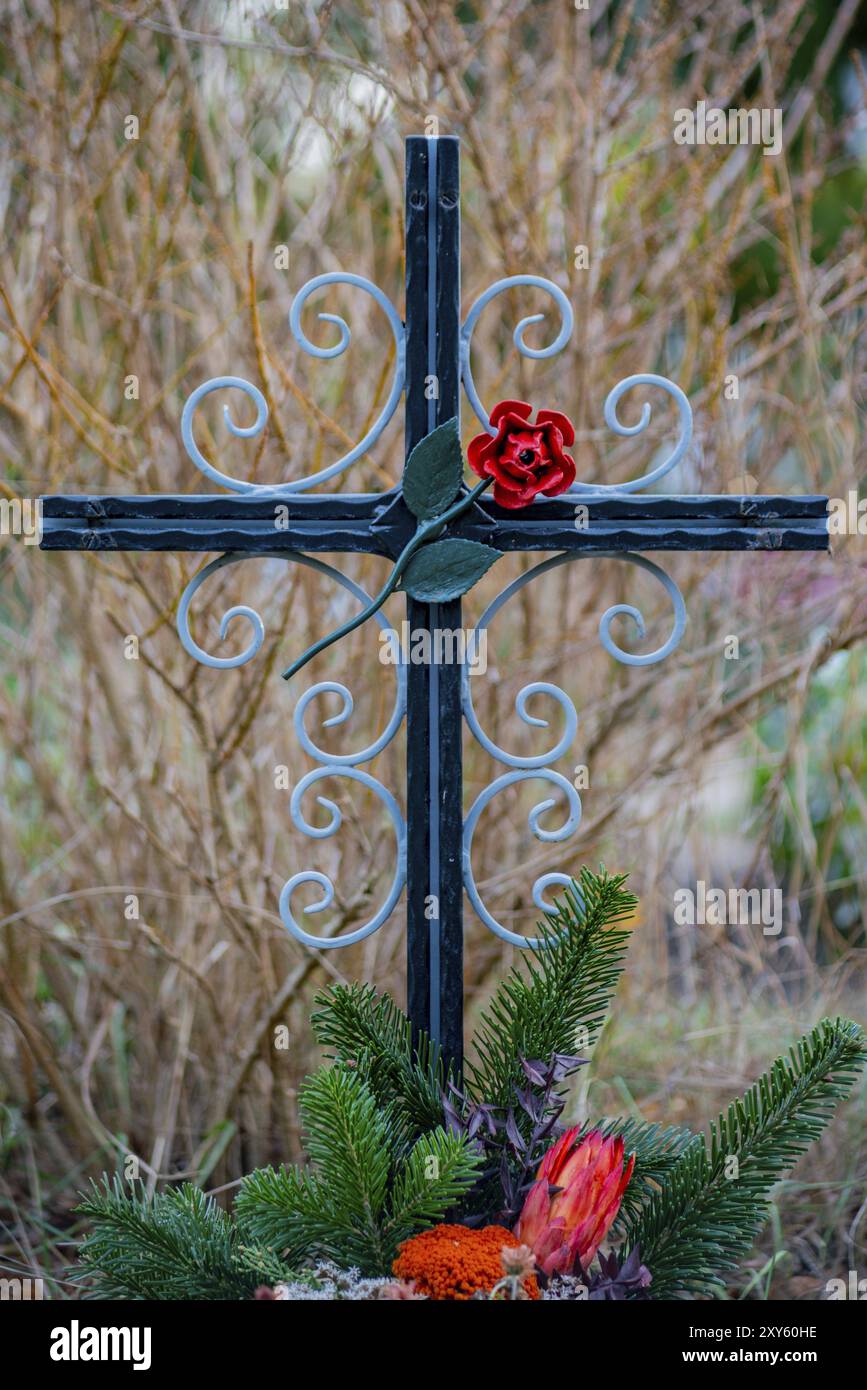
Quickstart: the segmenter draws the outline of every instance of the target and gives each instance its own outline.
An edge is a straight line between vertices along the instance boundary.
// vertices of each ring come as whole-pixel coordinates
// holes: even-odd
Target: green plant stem
[[[410,559],[432,534],[466,511],[494,480],[489,477],[484,479],[469,492],[462,496],[443,513],[421,524],[398,558],[388,581],[374,600],[355,617],[307,649],[283,674],[283,679],[289,680],[322,651],[359,627],[378,611],[395,589]]]

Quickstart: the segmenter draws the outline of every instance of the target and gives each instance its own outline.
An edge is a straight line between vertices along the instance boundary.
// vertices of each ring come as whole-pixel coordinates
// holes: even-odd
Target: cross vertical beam
[[[407,666],[407,1008],[414,1027],[439,1041],[446,1059],[459,1071],[463,1055],[462,739],[461,669],[458,663],[437,665],[435,641],[431,643],[431,663]],[[459,141],[453,137],[434,139],[411,137],[407,142],[406,185],[406,335],[407,357],[405,440],[406,456],[427,433],[460,413],[460,282]],[[460,629],[462,620],[460,600],[432,606],[407,598],[409,632]]]

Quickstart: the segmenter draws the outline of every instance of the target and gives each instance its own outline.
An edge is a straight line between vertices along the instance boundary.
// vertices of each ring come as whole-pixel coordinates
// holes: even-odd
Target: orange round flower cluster
[[[476,1230],[459,1225],[440,1224],[402,1243],[399,1254],[391,1267],[398,1278],[413,1281],[417,1292],[435,1300],[470,1300],[476,1292],[489,1293],[504,1277],[504,1269],[500,1258],[503,1247],[517,1247],[520,1243],[512,1233],[500,1226],[492,1225]],[[523,1280],[523,1286],[529,1298],[537,1300],[540,1296],[535,1275]]]

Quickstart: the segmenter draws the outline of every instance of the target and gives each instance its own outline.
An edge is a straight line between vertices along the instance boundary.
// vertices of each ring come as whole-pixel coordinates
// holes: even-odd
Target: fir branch
[[[391,1160],[388,1127],[371,1091],[356,1074],[339,1065],[321,1069],[305,1082],[301,1090],[299,1106],[307,1151],[316,1168],[318,1181],[328,1190],[332,1206],[373,1233],[384,1202]]]
[[[513,1089],[524,1081],[521,1059],[575,1053],[578,1038],[582,1050],[596,1040],[603,1024],[610,999],[619,978],[630,933],[618,925],[633,915],[638,899],[622,889],[626,876],[609,876],[604,869],[597,875],[584,867],[545,922],[539,924],[539,944],[527,951],[525,972],[515,966],[499,985],[474,1034],[475,1061],[467,1062],[467,1091],[473,1098],[503,1107],[511,1103]]]
[[[709,1145],[703,1137],[687,1148],[666,1177],[664,1186],[627,1227],[626,1251],[639,1245],[642,1259],[652,1272],[651,1296],[658,1299],[720,1292],[725,1272],[736,1267],[750,1249],[766,1217],[769,1189],[823,1131],[839,1101],[847,1095],[867,1056],[864,1035],[856,1024],[841,1018],[822,1021],[785,1056],[776,1060],[765,1074],[711,1126]]]
[[[266,1246],[246,1243],[239,1239],[236,1255],[238,1267],[251,1273],[255,1278],[256,1287],[263,1285],[271,1287],[281,1283],[294,1283],[307,1280],[315,1289],[317,1283],[309,1271],[299,1269]]]
[[[361,1075],[340,1065],[319,1072],[305,1084],[300,1103],[306,1145],[312,1161],[311,1169],[261,1169],[243,1179],[235,1208],[245,1244],[269,1248],[290,1265],[310,1256],[331,1259],[344,1267],[355,1266],[364,1274],[388,1274],[400,1241],[442,1218],[473,1185],[481,1160],[470,1143],[439,1128],[421,1137],[405,1156],[402,1131],[396,1129]]]
[[[381,1232],[383,1208],[392,1157],[387,1124],[368,1087],[359,1076],[341,1066],[321,1070],[308,1079],[301,1091],[300,1108],[306,1146],[313,1163],[312,1171],[262,1169],[244,1179],[235,1204],[239,1221],[253,1241],[275,1248],[289,1263],[311,1252],[358,1266],[366,1272],[381,1272],[385,1259]]]
[[[337,985],[317,995],[315,1002],[320,1006],[311,1019],[317,1039],[333,1059],[353,1066],[366,1082],[380,1106],[388,1107],[396,1119],[405,1123],[413,1138],[442,1122],[442,1095],[446,1082],[439,1051],[424,1034],[413,1042],[412,1027],[407,1017],[387,994],[380,994],[370,985]]]
[[[385,1224],[384,1233],[394,1259],[400,1243],[419,1231],[443,1220],[475,1184],[483,1158],[465,1138],[438,1128],[419,1139],[397,1172],[391,1197],[389,1217]]]
[[[243,1178],[235,1203],[235,1213],[243,1244],[269,1248],[290,1266],[302,1261],[310,1252],[321,1252],[331,1257],[346,1234],[336,1217],[327,1191],[312,1172],[286,1167],[278,1169],[269,1167],[256,1170]]]
[[[93,1278],[93,1296],[111,1299],[148,1300],[234,1300],[249,1297],[260,1280],[237,1260],[236,1233],[230,1217],[199,1189],[189,1184],[147,1197],[143,1191],[127,1190],[117,1176],[91,1188],[78,1210],[93,1222],[93,1229],[80,1248],[80,1258]]]

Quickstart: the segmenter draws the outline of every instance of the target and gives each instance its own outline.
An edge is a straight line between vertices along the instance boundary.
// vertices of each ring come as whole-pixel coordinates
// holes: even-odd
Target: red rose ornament
[[[490,414],[490,423],[498,429],[495,435],[484,433],[473,438],[468,446],[467,457],[471,468],[481,478],[494,478],[493,499],[502,507],[514,509],[526,506],[539,494],[555,496],[565,492],[575,480],[576,471],[574,459],[563,450],[574,442],[574,426],[565,414],[550,410],[538,410],[535,423],[531,423],[532,406],[526,402],[508,400],[498,403]]]

